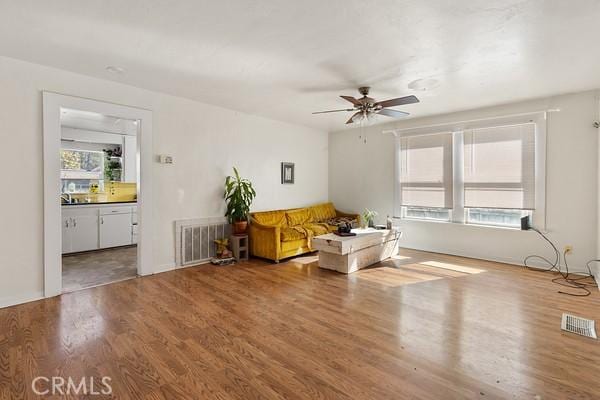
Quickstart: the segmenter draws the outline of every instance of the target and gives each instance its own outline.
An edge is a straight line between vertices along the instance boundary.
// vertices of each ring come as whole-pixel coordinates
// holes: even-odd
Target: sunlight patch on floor
[[[466,274],[477,274],[482,272],[486,272],[486,270],[454,264],[447,263],[436,261],[427,261],[419,263],[420,264],[437,268],[448,269],[453,271],[462,272]]]
[[[418,263],[396,263],[392,258],[391,262],[394,266],[385,266],[370,268],[358,271],[354,274],[358,280],[363,280],[389,287],[396,287],[416,283],[444,279],[460,277],[485,272],[485,270],[456,264],[447,263],[436,261],[426,261]]]
[[[405,266],[401,268],[383,267],[372,268],[358,271],[354,274],[358,279],[380,284],[389,287],[396,287],[421,282],[435,280],[445,278],[442,276],[426,273],[410,268],[404,268]]]
[[[296,263],[304,265],[313,263],[318,262],[318,255],[313,256],[297,257],[289,261],[292,263]]]

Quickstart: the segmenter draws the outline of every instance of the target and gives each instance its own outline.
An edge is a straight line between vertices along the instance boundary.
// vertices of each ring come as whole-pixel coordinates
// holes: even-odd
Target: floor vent
[[[206,262],[215,256],[215,247],[214,240],[229,237],[230,233],[230,226],[225,218],[219,217],[175,221],[176,235],[175,239],[176,249],[176,265],[181,266],[191,265]]]
[[[561,329],[566,331],[590,338],[597,339],[595,328],[595,321],[587,319],[564,313],[563,312],[561,324]]]

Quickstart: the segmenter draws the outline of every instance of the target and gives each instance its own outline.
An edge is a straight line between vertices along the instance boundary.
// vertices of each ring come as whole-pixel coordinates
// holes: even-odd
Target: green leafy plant
[[[378,214],[376,211],[370,210],[366,207],[365,210],[362,215],[365,226],[373,226],[374,224],[374,218],[378,216]]]
[[[230,223],[237,221],[246,221],[249,213],[252,202],[256,195],[256,193],[250,181],[240,177],[238,171],[234,166],[233,170],[235,175],[231,176],[227,176],[225,180],[225,189],[224,196],[227,206],[225,216],[227,216]]]

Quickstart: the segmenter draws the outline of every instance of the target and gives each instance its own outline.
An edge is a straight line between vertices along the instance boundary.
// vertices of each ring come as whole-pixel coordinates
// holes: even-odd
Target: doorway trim
[[[62,294],[62,246],[60,188],[58,183],[60,178],[61,108],[69,108],[96,112],[101,114],[139,121],[137,139],[137,201],[139,226],[138,237],[137,266],[138,276],[153,274],[152,253],[152,166],[153,159],[152,134],[152,111],[133,107],[51,92],[43,91],[43,143],[44,213],[44,297],[50,297]]]

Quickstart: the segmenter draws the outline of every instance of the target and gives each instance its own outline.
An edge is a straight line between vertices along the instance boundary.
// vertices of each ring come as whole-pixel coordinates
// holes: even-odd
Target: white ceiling
[[[193,99],[233,109],[326,130],[343,129],[347,114],[310,115],[314,111],[343,108],[350,104],[339,98],[340,94],[359,96],[355,89],[361,85],[373,86],[371,96],[380,99],[416,94],[422,103],[399,108],[415,117],[600,87],[600,1],[592,0],[454,0],[282,0],[170,1],[144,0],[37,0],[0,0],[0,54]],[[439,86],[423,92],[407,89],[414,79],[432,79],[439,80]],[[114,74],[105,69],[110,65],[125,68],[123,74]],[[379,116],[381,122],[390,120]]]
[[[137,135],[137,121],[110,116],[88,111],[69,109],[62,108],[60,120],[62,126],[71,128],[102,132],[126,135]]]

